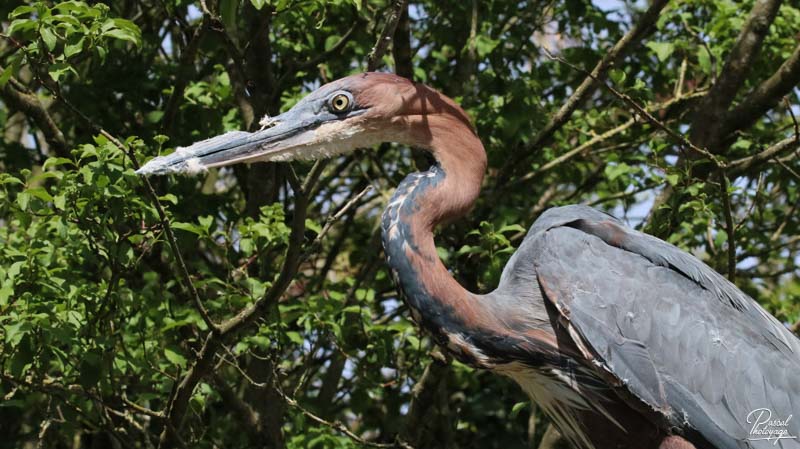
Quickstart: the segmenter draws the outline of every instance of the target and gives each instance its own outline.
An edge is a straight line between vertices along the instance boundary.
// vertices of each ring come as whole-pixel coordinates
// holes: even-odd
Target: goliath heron
[[[427,172],[409,174],[397,189],[382,216],[382,234],[387,263],[413,317],[446,350],[464,363],[511,377],[544,410],[575,448],[687,449],[800,448],[800,419],[791,419],[800,409],[800,341],[761,306],[695,257],[657,238],[629,229],[613,217],[589,207],[569,206],[550,209],[541,215],[505,267],[497,289],[488,294],[473,294],[459,285],[437,255],[433,234],[437,224],[465,215],[478,197],[487,162],[485,151],[465,112],[452,100],[430,88],[387,73],[366,73],[350,76],[322,86],[282,115],[263,121],[264,128],[255,132],[230,132],[153,159],[138,171],[142,174],[190,173],[236,163],[324,158],[389,141],[427,149],[437,161]]]

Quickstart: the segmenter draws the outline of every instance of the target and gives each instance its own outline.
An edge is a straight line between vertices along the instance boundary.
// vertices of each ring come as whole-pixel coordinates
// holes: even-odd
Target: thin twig
[[[728,163],[728,168],[731,169],[730,175],[736,175],[746,171],[755,166],[771,159],[777,159],[777,156],[785,152],[796,149],[800,145],[800,141],[794,137],[790,137],[782,140],[762,151],[751,156],[735,160]]]
[[[736,253],[734,220],[733,220],[731,204],[730,200],[729,183],[727,175],[724,170],[720,170],[720,187],[722,198],[723,210],[725,221],[727,236],[728,247],[727,252],[727,276],[730,281],[735,283],[736,271]]]
[[[681,19],[685,29],[701,46],[703,46],[709,58],[711,73],[711,83],[713,86],[716,82],[718,75],[717,65],[717,61],[716,57],[709,47],[707,43],[688,23],[685,18],[682,17]]]
[[[185,286],[189,291],[197,309],[206,325],[215,333],[219,332],[219,328],[211,318],[204,306],[198,292],[193,283],[187,267],[179,248],[168,218],[155,190],[147,177],[143,177],[142,180],[146,188],[147,193],[155,207],[171,249],[179,266]],[[43,83],[55,98],[64,104],[96,132],[102,135],[128,156],[134,169],[139,169],[140,165],[133,150],[128,147],[110,133],[98,125],[66,98],[57,84],[55,90]]]
[[[380,67],[382,59],[394,34],[399,21],[405,8],[406,0],[394,0],[391,11],[388,16],[386,23],[381,33],[369,54],[368,58],[367,71],[374,71]]]
[[[305,416],[315,422],[337,431],[343,434],[354,441],[365,446],[379,448],[393,448],[414,449],[409,444],[398,439],[395,443],[378,443],[366,440],[357,435],[341,422],[337,421],[328,421],[316,415],[298,403],[295,399],[288,396],[279,388],[274,388],[277,392],[286,403],[299,411]]]
[[[762,188],[765,177],[763,173],[760,173],[757,180],[756,189],[755,193],[749,207],[748,206],[747,212],[742,218],[735,226],[735,231],[739,232],[738,231],[745,223],[750,216],[751,216],[757,202],[758,198],[761,193]]]
[[[793,111],[792,106],[788,98],[789,97],[784,97],[784,101],[786,105],[789,114],[792,120],[794,127],[795,140],[800,142],[800,127]]]
[[[301,257],[301,260],[306,260],[317,247],[330,230],[335,222],[339,220],[343,216],[367,194],[372,190],[372,185],[367,185],[364,189],[351,199],[337,212],[327,218],[325,223],[319,234],[315,238],[313,242],[308,247]]]
[[[783,168],[789,172],[796,180],[800,181],[800,173],[798,173],[793,169],[784,163],[780,158],[774,157],[773,160],[779,164]]]
[[[525,167],[520,162],[546,144],[559,129],[568,122],[572,115],[595,90],[597,79],[603,78],[605,74],[622,55],[634,44],[647,34],[663,9],[668,4],[670,0],[655,0],[643,14],[638,22],[618,41],[609,49],[586,77],[548,122],[536,135],[526,147],[527,151],[522,151],[513,156],[509,160],[501,169],[497,178],[500,183],[504,183],[508,176],[512,174],[519,167]],[[547,49],[541,48],[548,54]]]
[[[726,168],[725,164],[721,161],[712,153],[695,145],[686,138],[664,124],[653,116],[628,95],[618,91],[611,85],[580,68],[560,57],[555,56],[544,49],[547,56],[552,59],[560,62],[577,71],[584,73],[589,77],[594,79],[615,96],[634,109],[637,114],[652,125],[666,133],[684,147],[688,148],[697,153],[704,156],[718,168]]]

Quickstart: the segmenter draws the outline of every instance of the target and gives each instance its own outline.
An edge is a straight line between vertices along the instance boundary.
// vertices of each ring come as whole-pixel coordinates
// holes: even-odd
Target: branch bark
[[[742,84],[749,69],[755,61],[764,40],[781,4],[781,0],[757,0],[750,12],[741,32],[726,60],[720,76],[703,99],[698,103],[690,128],[689,140],[694,144],[709,151],[713,154],[721,154],[725,152],[724,138],[729,127],[725,119],[732,116],[727,112]],[[678,202],[673,196],[675,192],[671,185],[666,185],[656,199],[644,224],[648,232],[662,238],[668,237],[677,225],[677,206],[662,211],[661,206]],[[707,168],[697,167],[692,170],[692,176],[704,179],[712,172]],[[689,162],[685,158],[681,157],[676,164],[682,168]]]
[[[408,13],[408,5],[406,4],[404,8],[394,36],[393,50],[393,54],[395,65],[395,72],[400,76],[413,80],[413,51],[411,46],[410,21]]]
[[[724,135],[729,135],[738,130],[749,128],[754,122],[777,104],[781,98],[789,93],[800,84],[800,45],[798,45],[790,56],[771,77],[765,80],[746,96],[744,100],[736,106],[726,115]]]
[[[393,4],[385,25],[381,33],[371,51],[368,57],[367,71],[374,71],[382,65],[382,58],[388,48],[404,10],[407,0],[395,0]]]
[[[501,175],[498,179],[498,183],[503,183],[519,167],[524,165],[519,163],[548,143],[556,132],[567,123],[575,111],[595,90],[597,86],[596,80],[603,77],[613,64],[631,47],[637,43],[648,34],[663,8],[668,4],[670,0],[655,0],[635,25],[612,47],[604,55],[573,93],[542,129],[532,140],[524,152],[520,152],[510,158],[506,164],[501,170]]]
[[[402,433],[402,440],[415,447],[445,447],[441,444],[431,445],[425,444],[425,441],[430,439],[430,428],[437,426],[437,422],[431,419],[435,416],[436,397],[446,386],[447,373],[449,369],[449,363],[438,350],[434,350],[431,361],[424,370],[423,374],[412,390],[412,400],[405,421]],[[439,444],[450,429],[442,428],[437,428],[435,438]]]
[[[45,137],[47,143],[57,156],[66,158],[70,158],[70,154],[67,148],[67,143],[63,133],[53,119],[48,110],[34,94],[20,91],[14,86],[20,83],[9,81],[0,91],[0,98],[12,108],[21,112],[32,119],[40,129]]]
[[[730,52],[717,81],[711,88],[707,96],[700,102],[692,122],[690,138],[695,144],[716,153],[720,151],[718,147],[725,128],[723,119],[736,94],[740,89],[749,70],[759,53],[764,40],[781,4],[781,0],[757,0],[750,13],[738,38]]]
[[[210,26],[211,20],[207,14],[204,14],[201,22],[196,28],[189,42],[183,50],[180,56],[177,75],[172,92],[167,102],[162,122],[162,129],[166,132],[171,131],[174,120],[190,76],[194,73],[194,65],[200,43]]]
[[[800,139],[795,136],[780,141],[766,149],[754,155],[733,161],[728,164],[731,175],[740,175],[759,165],[768,161],[784,153],[797,149],[800,145]]]

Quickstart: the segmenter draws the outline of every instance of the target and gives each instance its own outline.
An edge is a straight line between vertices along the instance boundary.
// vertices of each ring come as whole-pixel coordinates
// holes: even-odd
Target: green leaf
[[[214,222],[214,217],[212,216],[204,216],[198,218],[199,223],[201,227],[205,230],[205,233],[209,233]]]
[[[512,232],[526,232],[526,229],[522,226],[518,224],[512,224],[510,225],[506,225],[500,228],[497,232],[503,234],[501,233]]]
[[[664,62],[666,60],[671,56],[674,51],[675,47],[673,43],[665,42],[648,42],[646,45],[656,54],[660,62]]]
[[[260,11],[267,3],[267,0],[250,0],[252,5],[255,9]]]
[[[18,345],[21,340],[32,328],[28,321],[22,321],[18,322],[14,322],[8,325],[3,328],[6,343],[12,348]]]
[[[719,229],[721,230],[718,230],[714,238],[714,243],[717,248],[722,248],[724,244],[725,245],[728,240],[728,236],[727,232],[723,229]]]
[[[289,331],[285,334],[289,339],[289,340],[298,345],[303,345],[304,341],[303,337],[298,332],[294,331]]]
[[[5,306],[8,302],[9,298],[14,294],[14,290],[12,286],[10,285],[4,285],[0,290],[0,306]]]
[[[34,187],[26,190],[27,193],[46,202],[50,202],[54,199],[45,188],[41,187]]]
[[[66,199],[65,195],[56,195],[58,196],[54,197],[53,203],[56,208],[60,210],[64,210],[66,205]]]
[[[708,52],[705,48],[701,47],[698,50],[697,57],[698,63],[703,73],[707,74],[711,74],[711,60],[710,56]]]
[[[612,181],[621,176],[629,173],[633,170],[629,165],[623,162],[615,165],[610,165],[606,166],[604,170],[605,174],[609,181]]]
[[[193,233],[201,236],[205,234],[205,229],[199,225],[193,223],[179,222],[174,222],[170,224],[173,229],[177,229]]]
[[[13,19],[23,15],[28,14],[35,12],[35,8],[31,6],[24,5],[16,8],[10,13],[9,13],[8,17],[9,19]]]
[[[162,196],[158,197],[159,201],[172,203],[173,205],[177,205],[178,203],[178,198],[173,194],[169,193]],[[174,228],[174,223],[173,226]]]
[[[484,35],[480,35],[475,38],[475,48],[477,52],[479,57],[483,58],[494,50],[500,42],[499,40],[492,39]]]
[[[670,174],[666,176],[666,178],[667,182],[672,186],[673,186],[677,185],[681,177],[677,174]]]
[[[168,361],[174,365],[180,366],[181,368],[185,368],[187,363],[187,359],[175,349],[168,347],[164,348],[164,354]]]
[[[51,29],[43,26],[40,30],[40,35],[46,46],[48,50],[53,51],[56,45],[57,41],[57,37]]]
[[[35,31],[37,26],[37,22],[33,20],[27,19],[14,19],[8,27],[6,32],[8,35],[21,34],[25,33],[29,31]]]
[[[514,419],[518,416],[521,411],[528,407],[529,407],[530,403],[529,401],[522,401],[524,402],[519,402],[515,403],[509,415],[509,419]]]
[[[71,159],[60,157],[50,157],[43,163],[42,170],[46,171],[48,168],[62,165],[69,164],[74,165]]]
[[[139,41],[136,36],[128,31],[119,29],[111,29],[103,33],[104,36],[114,38],[119,40],[128,41],[138,46],[140,42]]]
[[[305,221],[305,225],[306,229],[313,231],[315,234],[319,234],[322,230],[322,227],[315,221],[308,218]]]
[[[0,73],[0,89],[4,87],[10,79],[15,70],[14,66],[13,65],[9,65],[3,69],[2,73]]]
[[[74,42],[69,42],[65,45],[64,50],[64,55],[67,59],[79,53],[83,50],[84,44],[84,39],[81,37],[80,39]],[[72,38],[67,40],[72,41]]]
[[[72,66],[66,63],[57,63],[51,64],[48,68],[48,72],[51,77],[57,82],[67,73],[71,72],[76,74],[76,73]]]
[[[21,210],[27,210],[29,202],[31,197],[29,193],[25,192],[20,192],[17,197],[17,203]]]
[[[609,73],[610,78],[614,84],[618,85],[623,84],[627,76],[625,72],[623,70],[617,69],[612,69]]]

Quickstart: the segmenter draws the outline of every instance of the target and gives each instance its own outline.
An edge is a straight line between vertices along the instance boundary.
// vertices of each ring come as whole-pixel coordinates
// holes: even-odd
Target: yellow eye
[[[337,94],[331,99],[330,103],[331,107],[334,112],[344,112],[349,108],[351,99],[347,95],[343,94]]]

